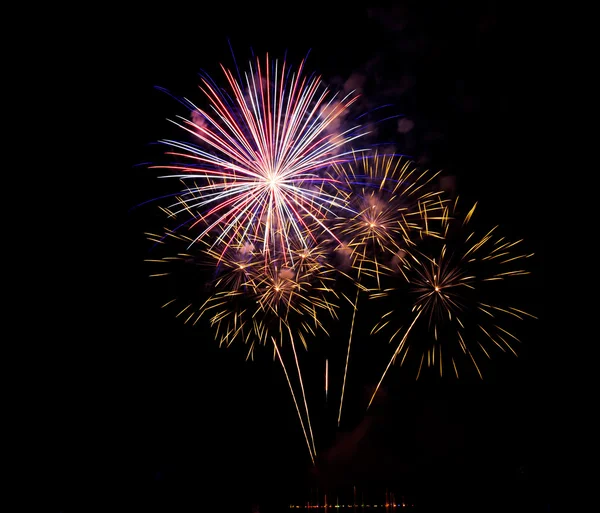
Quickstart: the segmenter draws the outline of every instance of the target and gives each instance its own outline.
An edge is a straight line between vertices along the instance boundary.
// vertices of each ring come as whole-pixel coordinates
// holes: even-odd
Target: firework
[[[172,217],[182,213],[190,217],[186,227],[195,230],[192,243],[211,236],[212,244],[226,248],[240,239],[262,240],[262,251],[283,259],[285,263],[293,257],[290,247],[292,238],[306,246],[316,238],[313,229],[326,230],[325,219],[336,210],[348,207],[336,188],[345,182],[343,178],[333,176],[327,171],[331,166],[347,159],[349,143],[362,135],[359,126],[352,126],[346,130],[340,130],[342,120],[357,97],[351,93],[339,99],[325,87],[318,76],[304,76],[304,62],[294,71],[285,62],[271,61],[267,55],[263,63],[257,58],[242,78],[236,79],[231,71],[222,67],[229,88],[226,93],[208,77],[203,78],[200,87],[209,106],[203,108],[185,100],[192,111],[192,119],[178,118],[174,123],[188,134],[190,142],[167,140],[160,141],[172,149],[166,153],[177,162],[153,167],[170,170],[170,177],[180,178],[186,186],[164,210]]]
[[[333,319],[337,318],[338,296],[334,289],[335,281],[335,270],[329,263],[322,245],[316,243],[300,250],[295,249],[298,243],[291,243],[292,253],[297,254],[293,264],[282,259],[276,259],[255,248],[262,246],[259,241],[240,240],[229,244],[226,252],[205,242],[201,251],[199,244],[188,250],[174,251],[175,244],[188,245],[191,238],[168,230],[164,236],[151,235],[149,239],[162,241],[169,252],[166,256],[148,259],[155,267],[151,277],[169,279],[176,282],[167,287],[178,295],[169,299],[163,306],[175,309],[176,315],[186,323],[196,324],[202,317],[208,318],[219,344],[228,346],[237,340],[249,344],[249,358],[257,345],[269,344],[272,337],[284,345],[287,334],[308,347],[307,338],[321,332],[328,336],[327,328],[321,318],[324,314]],[[202,295],[209,298],[201,301]]]
[[[262,250],[262,241],[240,239],[228,243],[226,251],[206,240],[186,250],[148,261],[158,266],[158,271],[150,276],[175,279],[177,283],[174,288],[180,294],[162,305],[177,311],[176,315],[186,323],[196,324],[202,318],[208,319],[220,346],[228,346],[237,340],[248,346],[247,358],[254,358],[255,350],[260,346],[272,347],[274,358],[280,361],[293,398],[313,462],[316,455],[316,445],[314,439],[297,348],[298,343],[308,350],[308,338],[320,334],[329,335],[322,317],[337,318],[337,294],[334,290],[335,270],[327,261],[327,249],[330,245],[326,239],[305,245],[299,240],[291,240],[289,248],[295,259],[279,259]],[[163,236],[151,235],[149,239],[172,252],[178,243],[187,247],[191,238],[168,230]],[[293,360],[301,399],[297,398],[285,360],[286,352]],[[203,303],[197,300],[203,295],[209,296]],[[303,403],[305,418],[300,409],[299,403]]]
[[[445,212],[444,201],[436,181],[440,173],[432,173],[428,170],[421,170],[411,161],[400,156],[380,154],[375,152],[373,156],[356,155],[352,162],[333,166],[339,175],[347,178],[348,200],[352,208],[342,212],[335,225],[336,231],[344,242],[343,250],[349,252],[351,266],[356,272],[356,281],[362,284],[365,278],[375,278],[375,287],[381,287],[380,275],[392,273],[398,268],[397,264],[426,236],[439,236],[432,222],[442,220]]]
[[[338,427],[341,417],[353,339],[360,297],[368,296],[374,302],[383,298],[388,307],[371,331],[371,335],[390,333],[388,338],[395,348],[371,399],[369,406],[393,362],[414,363],[416,380],[427,370],[457,377],[465,364],[483,378],[481,361],[497,351],[517,354],[517,339],[510,322],[534,316],[507,304],[500,288],[508,279],[529,273],[521,264],[532,255],[518,251],[522,241],[512,242],[497,236],[498,229],[479,231],[474,222],[475,207],[463,211],[439,190],[439,173],[424,170],[405,157],[352,149],[353,142],[367,133],[356,123],[342,129],[357,95],[333,95],[315,75],[304,75],[304,60],[297,69],[267,57],[253,60],[243,75],[223,68],[225,88],[206,75],[201,80],[202,104],[183,99],[191,114],[171,121],[186,134],[187,140],[163,139],[170,162],[151,167],[168,171],[165,177],[179,180],[183,187],[161,208],[171,224],[161,235],[147,234],[154,246],[152,278],[163,281],[169,299],[162,305],[188,325],[207,320],[220,347],[240,342],[247,348],[247,358],[253,358],[258,347],[267,347],[282,365],[313,464],[317,453],[300,363],[302,350],[309,350],[310,339],[329,335],[328,321],[336,321],[341,298],[352,307],[339,407]],[[329,358],[325,358],[325,401],[330,402]]]
[[[408,255],[416,248],[419,241],[428,236],[439,236],[432,226],[433,222],[443,220],[445,215],[444,202],[435,182],[439,174],[419,169],[411,161],[400,156],[375,153],[371,156],[357,155],[350,163],[334,165],[334,169],[347,179],[347,195],[352,214],[345,210],[335,223],[336,231],[344,241],[344,245],[337,250],[346,255],[354,275],[352,279],[357,287],[356,293],[353,300],[345,296],[353,309],[345,363],[338,419],[340,423],[359,297],[361,290],[366,291],[380,290],[382,276],[394,274],[396,269],[404,270],[398,264],[402,261],[408,261]]]
[[[401,365],[405,363],[407,355],[413,354],[418,362],[416,380],[425,368],[434,369],[441,377],[448,371],[458,379],[462,361],[475,369],[479,377],[483,378],[480,362],[481,358],[491,358],[493,350],[517,354],[516,345],[520,341],[506,324],[508,320],[523,320],[534,316],[513,306],[505,306],[509,292],[501,287],[508,279],[529,274],[523,263],[534,254],[519,251],[522,240],[512,242],[498,235],[498,226],[477,234],[473,219],[477,203],[465,213],[459,212],[458,197],[449,210],[444,226],[443,239],[433,239],[432,247],[411,254],[411,263],[400,262],[404,268],[396,285],[373,294],[372,298],[383,298],[394,305],[393,309],[386,312],[372,330],[372,334],[392,328],[391,341],[401,338],[384,375],[393,361],[399,360]]]

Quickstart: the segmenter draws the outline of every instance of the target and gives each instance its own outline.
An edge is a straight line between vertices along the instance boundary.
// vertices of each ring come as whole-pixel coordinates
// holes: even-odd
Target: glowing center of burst
[[[440,287],[436,286],[435,285],[434,289],[437,293],[438,292],[441,290]]]
[[[281,181],[281,177],[279,176],[275,173],[271,173],[268,177],[267,179],[267,183],[270,188],[274,189],[278,187]]]

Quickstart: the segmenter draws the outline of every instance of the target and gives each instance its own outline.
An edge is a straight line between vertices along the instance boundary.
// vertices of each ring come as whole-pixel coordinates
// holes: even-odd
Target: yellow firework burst
[[[176,293],[162,306],[175,310],[175,315],[185,323],[196,324],[203,318],[207,318],[220,345],[228,346],[236,340],[249,344],[249,358],[258,344],[270,344],[271,337],[282,344],[291,337],[299,339],[306,348],[306,339],[320,331],[328,334],[321,317],[326,315],[334,320],[337,316],[337,295],[334,290],[335,272],[327,257],[329,245],[326,239],[321,242],[313,238],[308,245],[303,241],[292,242],[286,254],[274,259],[272,252],[262,252],[260,241],[243,239],[227,244],[226,248],[203,241],[203,249],[199,251],[200,243],[188,248],[190,237],[167,230],[162,236],[149,234],[150,240],[161,243],[170,242],[159,249],[169,249],[169,255],[147,260],[154,265],[152,277],[170,278],[175,283],[168,288]],[[179,243],[181,252],[173,252]]]
[[[462,362],[475,369],[480,378],[484,378],[479,360],[491,358],[493,350],[517,354],[516,345],[519,341],[512,329],[512,321],[536,317],[519,308],[505,305],[514,290],[503,288],[509,278],[530,274],[523,264],[534,254],[520,251],[523,241],[511,241],[499,235],[497,227],[480,232],[472,226],[476,205],[461,214],[457,199],[449,210],[444,226],[443,239],[437,239],[428,247],[412,253],[410,265],[404,264],[404,273],[395,285],[373,294],[372,299],[382,298],[394,307],[384,314],[372,330],[373,334],[392,329],[390,342],[400,339],[389,363],[397,359],[403,365],[411,353],[418,363],[416,373],[417,380],[425,368],[434,369],[441,376],[448,372],[458,377]]]
[[[442,219],[445,212],[444,201],[436,179],[440,174],[419,169],[411,160],[395,155],[381,155],[377,153],[369,157],[356,156],[353,162],[336,166],[344,170],[339,173],[347,178],[347,200],[352,208],[352,215],[343,215],[337,220],[336,227],[344,243],[342,250],[348,252],[352,267],[356,271],[359,282],[364,277],[376,278],[376,288],[381,286],[381,275],[388,273],[416,247],[418,241],[427,236],[439,236],[437,227],[432,224]]]

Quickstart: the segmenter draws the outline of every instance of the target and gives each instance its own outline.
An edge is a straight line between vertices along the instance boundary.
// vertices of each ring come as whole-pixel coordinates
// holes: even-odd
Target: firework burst
[[[281,345],[289,338],[298,339],[307,348],[307,338],[321,332],[328,335],[325,323],[320,319],[325,315],[333,319],[337,318],[337,294],[334,290],[335,270],[325,257],[325,251],[319,243],[299,250],[293,265],[277,259],[266,259],[264,253],[256,248],[261,246],[259,242],[241,241],[228,245],[228,252],[205,243],[202,252],[196,244],[191,252],[185,249],[160,258],[147,259],[157,270],[149,276],[174,280],[176,284],[169,286],[179,294],[162,305],[176,310],[176,316],[186,323],[196,324],[202,317],[208,318],[219,344],[228,346],[237,340],[249,344],[248,357],[252,356],[257,345],[269,344],[272,337]],[[187,245],[191,238],[171,231],[160,237],[150,236],[152,241],[170,239],[165,247],[172,251],[175,243]],[[197,302],[204,295],[208,297],[204,302]]]
[[[367,278],[374,278],[378,289],[381,285],[381,275],[393,273],[398,267],[398,262],[405,259],[408,253],[414,249],[419,241],[428,236],[440,236],[432,225],[443,218],[445,210],[441,192],[437,186],[436,179],[440,174],[418,169],[413,162],[400,156],[374,153],[371,157],[356,156],[352,162],[334,166],[341,176],[345,176],[347,180],[348,200],[352,208],[350,216],[345,210],[334,226],[344,242],[344,250],[349,253],[351,264],[356,273],[356,281],[360,284]]]
[[[261,240],[261,251],[286,261],[294,258],[290,247],[292,238],[307,247],[316,237],[312,228],[327,230],[324,220],[336,210],[348,207],[336,189],[345,179],[327,173],[330,167],[347,159],[347,145],[362,135],[359,125],[342,131],[339,125],[358,96],[351,94],[339,98],[324,87],[319,76],[304,76],[304,61],[297,70],[289,68],[285,62],[271,61],[267,55],[263,63],[257,58],[242,78],[236,79],[231,71],[222,67],[229,88],[226,93],[208,77],[203,78],[200,87],[209,105],[204,109],[186,100],[192,112],[192,120],[181,118],[173,122],[187,133],[192,142],[166,140],[160,141],[171,148],[166,154],[178,162],[154,167],[170,170],[170,176],[183,180],[185,187],[165,210],[171,217],[182,213],[191,216],[187,226],[195,231],[192,243],[204,239],[211,233],[212,244],[227,248],[238,239]]]
[[[511,321],[536,317],[513,306],[505,306],[510,291],[503,287],[511,278],[529,274],[523,265],[533,254],[519,251],[522,240],[512,242],[497,235],[498,227],[478,233],[472,225],[476,204],[464,214],[458,210],[458,197],[449,210],[444,226],[443,239],[433,239],[432,247],[411,253],[411,263],[401,262],[404,267],[397,285],[372,294],[372,298],[384,298],[395,307],[386,312],[372,330],[373,335],[385,329],[394,329],[389,341],[400,340],[384,374],[394,360],[405,363],[407,355],[412,354],[418,363],[416,374],[417,380],[425,368],[435,370],[441,376],[448,373],[458,377],[462,362],[475,369],[479,377],[483,378],[480,360],[491,358],[493,351],[509,352],[517,355],[516,344],[520,343],[509,326]]]

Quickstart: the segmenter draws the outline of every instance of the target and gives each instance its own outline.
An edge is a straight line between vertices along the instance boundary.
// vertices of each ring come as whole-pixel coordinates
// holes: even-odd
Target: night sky
[[[193,7],[174,11],[166,4],[114,19],[98,37],[106,40],[107,89],[120,107],[113,134],[99,148],[111,152],[114,201],[105,207],[120,224],[94,236],[102,239],[101,260],[108,262],[112,275],[76,307],[78,336],[68,336],[47,354],[55,368],[45,403],[52,426],[44,437],[49,451],[42,473],[50,477],[49,511],[83,511],[106,500],[110,511],[204,511],[248,511],[255,501],[266,511],[285,511],[277,506],[305,500],[310,490],[327,482],[347,491],[354,484],[375,490],[390,486],[414,498],[425,512],[430,507],[463,503],[474,511],[547,511],[552,500],[549,482],[554,478],[553,453],[548,446],[554,389],[544,313],[544,244],[540,207],[545,185],[530,149],[535,126],[526,107],[531,90],[527,70],[528,47],[521,41],[518,19],[491,2],[456,4],[414,1],[392,9],[328,7],[316,11],[282,3],[279,10]],[[218,348],[207,326],[189,328],[160,306],[165,300],[147,277],[147,243],[142,232],[157,219],[157,207],[131,208],[160,194],[162,185],[143,164],[155,156],[154,140],[179,135],[165,119],[184,112],[174,99],[154,87],[158,85],[180,96],[199,97],[197,72],[202,69],[221,82],[220,64],[235,66],[229,42],[242,69],[252,54],[283,57],[295,65],[310,51],[306,69],[318,72],[334,89],[353,79],[361,83],[367,105],[391,104],[390,112],[402,113],[415,124],[406,135],[395,131],[395,120],[381,127],[381,137],[415,159],[456,178],[458,193],[479,201],[485,218],[512,238],[524,238],[534,255],[520,305],[540,318],[516,328],[523,341],[518,356],[497,357],[487,366],[486,380],[415,380],[395,366],[387,377],[381,401],[364,417],[365,398],[373,386],[374,369],[358,370],[370,353],[363,346],[347,395],[347,416],[339,432],[335,429],[338,396],[332,382],[329,407],[323,403],[323,367],[314,369],[313,400],[317,442],[325,453],[334,446],[330,476],[315,476],[283,373],[266,350],[253,362],[245,361],[244,347]],[[339,324],[342,334],[331,341],[343,344],[346,326]]]

